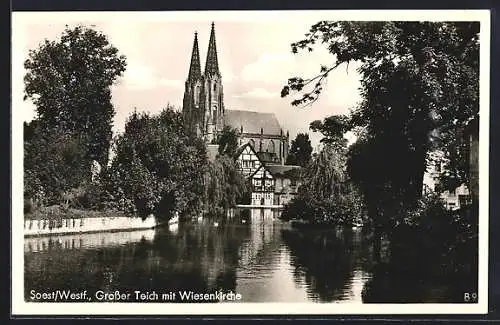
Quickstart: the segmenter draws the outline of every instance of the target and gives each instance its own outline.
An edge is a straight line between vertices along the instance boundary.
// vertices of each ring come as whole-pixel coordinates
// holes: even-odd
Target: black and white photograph
[[[12,313],[21,315],[246,314],[393,314],[486,313],[488,304],[488,191],[490,18],[488,10],[394,11],[308,11],[12,12]]]

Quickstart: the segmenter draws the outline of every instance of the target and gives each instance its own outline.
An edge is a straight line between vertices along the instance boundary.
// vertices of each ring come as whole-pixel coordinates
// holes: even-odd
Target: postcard
[[[366,11],[291,11],[13,12],[12,26],[12,314],[17,315],[111,315],[444,314],[485,314],[488,306],[488,205],[490,14],[488,10]]]

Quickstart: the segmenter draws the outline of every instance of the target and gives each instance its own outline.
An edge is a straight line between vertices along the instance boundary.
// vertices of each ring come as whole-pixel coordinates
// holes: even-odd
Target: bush
[[[424,260],[432,273],[449,274],[471,269],[471,265],[477,264],[477,227],[475,227],[477,216],[473,207],[467,207],[458,211],[450,211],[445,209],[443,201],[436,195],[432,194],[424,197],[418,201],[415,207],[408,211],[400,223],[393,229],[391,239],[391,257],[396,264],[403,265],[409,269],[413,268],[422,272],[420,262]]]

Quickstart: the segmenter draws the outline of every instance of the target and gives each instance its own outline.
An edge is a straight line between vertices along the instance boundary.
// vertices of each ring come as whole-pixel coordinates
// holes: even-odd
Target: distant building
[[[459,209],[465,205],[470,204],[472,200],[477,200],[479,196],[478,193],[479,166],[478,162],[479,146],[478,118],[473,118],[468,124],[464,131],[464,135],[468,143],[469,175],[469,184],[463,184],[451,191],[441,191],[438,185],[440,176],[444,171],[444,156],[442,152],[436,151],[430,153],[430,157],[432,162],[428,167],[423,180],[424,185],[423,188],[424,193],[435,192],[440,193],[440,197],[444,200],[446,208],[452,210]]]
[[[249,143],[246,143],[237,150],[236,154],[236,158],[237,166],[244,177],[248,178],[259,168],[261,167],[262,163],[254,149]]]
[[[284,165],[264,161],[260,158],[267,156],[260,155],[256,152],[250,143],[245,143],[236,151],[236,159],[237,165],[240,171],[246,178],[250,180],[252,189],[251,200],[252,205],[278,206],[286,204],[295,196],[300,185],[300,166]]]
[[[230,110],[225,108],[222,78],[219,68],[218,62],[214,24],[212,25],[204,74],[201,70],[197,32],[195,35],[189,71],[185,86],[182,112],[186,128],[204,138],[207,143],[214,143],[225,125],[240,131],[239,145],[249,143],[261,157],[261,161],[284,164],[288,156],[289,132],[284,133],[274,113],[266,113],[243,110]]]
[[[438,151],[430,152],[431,163],[427,166],[427,170],[424,175],[423,184],[423,190],[424,194],[433,193],[439,193],[445,204],[445,207],[450,210],[455,210],[468,203],[470,199],[469,191],[465,183],[451,191],[447,190],[443,191],[440,189],[439,182],[440,176],[444,170],[444,156],[442,152]]]
[[[271,175],[273,176],[275,185],[274,188],[274,205],[282,205],[286,204],[292,200],[296,196],[298,192],[298,187],[301,185],[299,171],[300,173],[301,166],[284,165],[280,165],[268,164],[266,166]]]
[[[216,159],[218,149],[215,143],[224,126],[228,126],[240,132],[238,142],[240,146],[236,153],[236,160],[238,168],[245,178],[252,183],[251,204],[263,206],[283,205],[291,200],[296,193],[299,184],[298,175],[299,166],[291,166],[285,165],[289,149],[289,132],[284,132],[276,118],[275,114],[244,110],[230,110],[225,108],[222,79],[218,63],[214,23],[212,24],[205,69],[202,74],[200,59],[197,33],[195,33],[189,71],[185,86],[182,114],[184,119],[185,127],[204,139],[207,144],[207,153],[210,160]]]
[[[262,165],[250,176],[252,189],[251,198],[251,204],[253,205],[270,206],[274,205],[274,199],[275,179],[271,173],[265,165]]]
[[[468,186],[470,190],[471,197],[473,201],[477,201],[479,198],[479,118],[477,117],[469,122],[465,130],[465,135],[468,141],[469,145],[469,150],[468,154],[469,158],[469,182]]]

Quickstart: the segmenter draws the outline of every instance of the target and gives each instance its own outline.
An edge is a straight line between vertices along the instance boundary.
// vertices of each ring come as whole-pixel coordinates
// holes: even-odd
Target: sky
[[[226,109],[249,110],[275,113],[283,129],[289,131],[292,140],[298,132],[309,132],[314,148],[319,142],[321,134],[313,134],[308,128],[311,121],[336,114],[347,113],[359,99],[359,75],[355,72],[356,65],[341,66],[329,75],[327,85],[319,100],[306,108],[294,107],[289,104],[294,97],[280,98],[280,92],[290,76],[310,77],[318,73],[321,65],[330,65],[335,62],[333,56],[323,47],[317,47],[314,51],[301,54],[292,54],[290,44],[303,38],[313,23],[326,18],[317,13],[299,17],[293,14],[249,14],[236,17],[219,12],[166,12],[153,14],[124,12],[94,13],[64,13],[39,12],[35,13],[14,13],[12,27],[13,54],[12,70],[12,94],[13,108],[23,121],[31,121],[35,116],[34,105],[29,101],[23,101],[23,78],[25,71],[23,65],[30,49],[36,49],[44,39],[54,40],[59,39],[66,25],[73,26],[80,24],[92,27],[107,35],[111,44],[126,56],[127,68],[123,76],[118,79],[112,90],[112,99],[116,112],[113,129],[115,133],[123,130],[126,118],[135,110],[157,113],[169,103],[181,109],[185,81],[187,77],[195,32],[198,32],[199,45],[202,69],[204,69],[212,20],[215,26],[219,66],[221,71]]]

